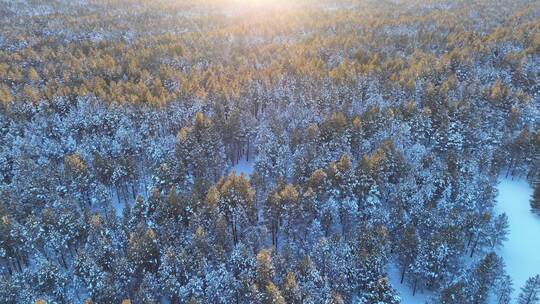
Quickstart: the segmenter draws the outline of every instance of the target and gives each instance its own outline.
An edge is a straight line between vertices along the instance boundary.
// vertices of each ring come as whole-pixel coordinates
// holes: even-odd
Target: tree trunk
[[[231,225],[233,237],[233,242],[236,247],[237,243],[236,226],[234,219],[231,221]]]
[[[474,254],[476,248],[478,244],[480,236],[480,233],[479,233],[471,249],[470,257],[472,258]]]
[[[137,195],[136,187],[135,186],[135,182],[131,187],[133,200],[135,200]]]
[[[531,304],[531,300],[534,298],[535,294],[535,292],[533,291],[531,292],[530,292],[525,303],[523,304]]]
[[[471,231],[471,233],[469,235],[467,246],[467,248],[470,246],[472,239],[474,235]]]
[[[15,259],[17,263],[19,273],[20,272],[22,272],[22,267],[20,262],[18,258]]]
[[[272,223],[271,232],[272,236],[271,234],[272,240],[272,244],[275,248],[276,243],[275,245],[275,225],[276,224]]]
[[[248,137],[247,142],[247,150],[246,157],[246,161],[249,162],[249,158],[250,146],[250,141]]]
[[[66,262],[62,251],[60,251],[60,258],[62,266],[67,269],[67,264]]]
[[[278,235],[279,231],[278,228],[278,224],[276,220],[274,220],[272,224],[272,244],[276,249],[278,246]]]

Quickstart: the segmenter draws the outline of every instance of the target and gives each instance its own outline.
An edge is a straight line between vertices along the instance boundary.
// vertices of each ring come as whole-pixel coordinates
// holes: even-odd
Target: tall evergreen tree
[[[536,304],[540,303],[540,274],[530,278],[526,281],[525,286],[522,287],[521,292],[518,298],[518,304]]]
[[[259,286],[263,288],[273,281],[275,274],[274,266],[272,259],[271,251],[267,249],[263,249],[258,253],[256,258],[257,264],[256,277],[256,281]]]
[[[285,300],[282,295],[280,290],[279,289],[274,283],[271,282],[266,285],[265,291],[265,295],[264,293],[262,304],[286,304]]]
[[[288,272],[286,276],[285,277],[283,285],[283,296],[286,302],[286,303],[293,304],[297,304],[301,303],[301,296],[300,291],[298,285],[296,281],[295,274],[294,272]]]
[[[540,215],[540,178],[539,180],[535,182],[533,195],[530,201],[531,208],[532,212],[533,212]]]

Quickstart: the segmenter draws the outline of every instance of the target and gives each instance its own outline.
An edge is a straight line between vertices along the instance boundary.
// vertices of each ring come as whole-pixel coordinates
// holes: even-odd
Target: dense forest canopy
[[[294,0],[155,0],[0,0],[0,303],[294,303],[400,303],[400,297],[388,278],[389,264],[399,268],[400,280],[414,291],[429,292],[431,303],[510,303],[513,286],[502,259],[495,252],[507,238],[508,218],[494,211],[497,178],[501,175],[527,179],[537,187],[530,206],[540,214],[540,4],[534,0]],[[531,304],[540,289],[540,277],[532,277],[522,291],[518,302]],[[250,174],[238,174],[239,164],[248,164]]]

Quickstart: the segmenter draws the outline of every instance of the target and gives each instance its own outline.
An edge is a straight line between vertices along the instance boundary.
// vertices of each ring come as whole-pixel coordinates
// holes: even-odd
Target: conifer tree
[[[132,263],[138,267],[139,271],[145,270],[148,271],[156,271],[159,266],[160,257],[159,252],[159,247],[156,230],[141,228],[130,236],[128,247],[128,256]]]
[[[328,303],[331,304],[345,304],[345,302],[343,298],[340,293],[333,291],[335,292],[332,292],[331,296]]]
[[[384,277],[377,280],[369,282],[366,290],[360,299],[360,303],[376,303],[395,304],[399,304],[401,301],[401,299],[395,290],[390,285],[387,278]]]
[[[285,300],[282,295],[279,289],[274,283],[270,282],[266,285],[265,291],[265,295],[263,296],[263,300],[262,304],[286,304]]]
[[[257,255],[256,260],[257,262],[256,281],[258,285],[266,287],[270,283],[271,283],[273,279],[275,274],[274,269],[272,258],[271,251],[267,249],[262,249]]]
[[[91,185],[91,179],[88,167],[86,163],[82,158],[80,154],[76,153],[71,155],[66,156],[64,160],[66,175],[66,177],[71,183],[78,193],[77,194],[83,198],[86,202],[90,202],[89,194],[89,190]]]
[[[296,280],[294,272],[288,272],[286,276],[285,277],[283,289],[283,296],[287,304],[288,303],[293,304],[297,304],[301,303],[301,296],[299,288],[297,283]]]
[[[277,247],[278,243],[278,236],[280,225],[282,218],[286,213],[287,216],[287,224],[289,233],[292,229],[292,222],[296,218],[297,205],[299,197],[299,193],[295,186],[291,185],[286,185],[280,184],[277,189],[269,194],[266,203],[266,217],[270,222],[272,233],[272,245]]]
[[[232,173],[225,178],[221,178],[217,184],[209,189],[206,198],[206,202],[208,206],[217,206],[218,210],[225,216],[230,227],[234,245],[238,243],[242,228],[254,220],[256,216],[254,203],[255,197],[255,192],[252,188],[250,183],[242,173],[240,176]]]
[[[533,195],[530,201],[531,208],[532,212],[533,212],[540,215],[540,179],[535,183],[534,188],[534,190]]]
[[[496,285],[494,288],[494,292],[497,297],[498,301],[499,304],[507,304],[511,303],[511,297],[512,293],[514,290],[512,281],[511,277],[507,274],[498,277]]]
[[[504,274],[504,265],[502,259],[498,256],[495,253],[491,252],[484,257],[478,264],[475,269],[473,275],[475,279],[475,289],[473,297],[475,303],[484,303],[487,301],[489,293],[495,285],[497,279],[500,275]]]
[[[497,246],[501,246],[503,242],[507,240],[507,237],[509,229],[509,224],[507,215],[504,213],[497,216],[494,221],[492,230],[493,230],[491,238],[491,245],[492,249],[496,247]]]
[[[401,267],[401,271],[400,282],[402,285],[407,270],[414,261],[416,257],[418,248],[418,240],[416,228],[412,225],[408,225],[405,229],[403,235],[398,244],[397,253],[399,262]]]
[[[525,286],[522,287],[521,292],[518,298],[518,304],[536,304],[540,303],[540,274],[530,278],[526,281]]]

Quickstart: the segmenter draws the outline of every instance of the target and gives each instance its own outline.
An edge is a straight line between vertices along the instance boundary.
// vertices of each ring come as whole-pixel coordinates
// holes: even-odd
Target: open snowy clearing
[[[233,165],[232,171],[236,172],[239,176],[242,172],[248,179],[251,174],[252,174],[254,170],[255,161],[254,157],[249,159],[251,160],[247,161],[244,158],[238,162],[234,167]]]
[[[506,213],[509,220],[509,231],[508,240],[498,252],[504,259],[507,271],[513,280],[514,286],[513,299],[517,298],[521,288],[529,277],[540,274],[540,242],[537,241],[540,234],[540,217],[534,214],[530,210],[530,205],[529,201],[533,191],[525,179],[513,180],[506,178],[499,180],[498,190],[497,205],[495,209],[496,213]]]

